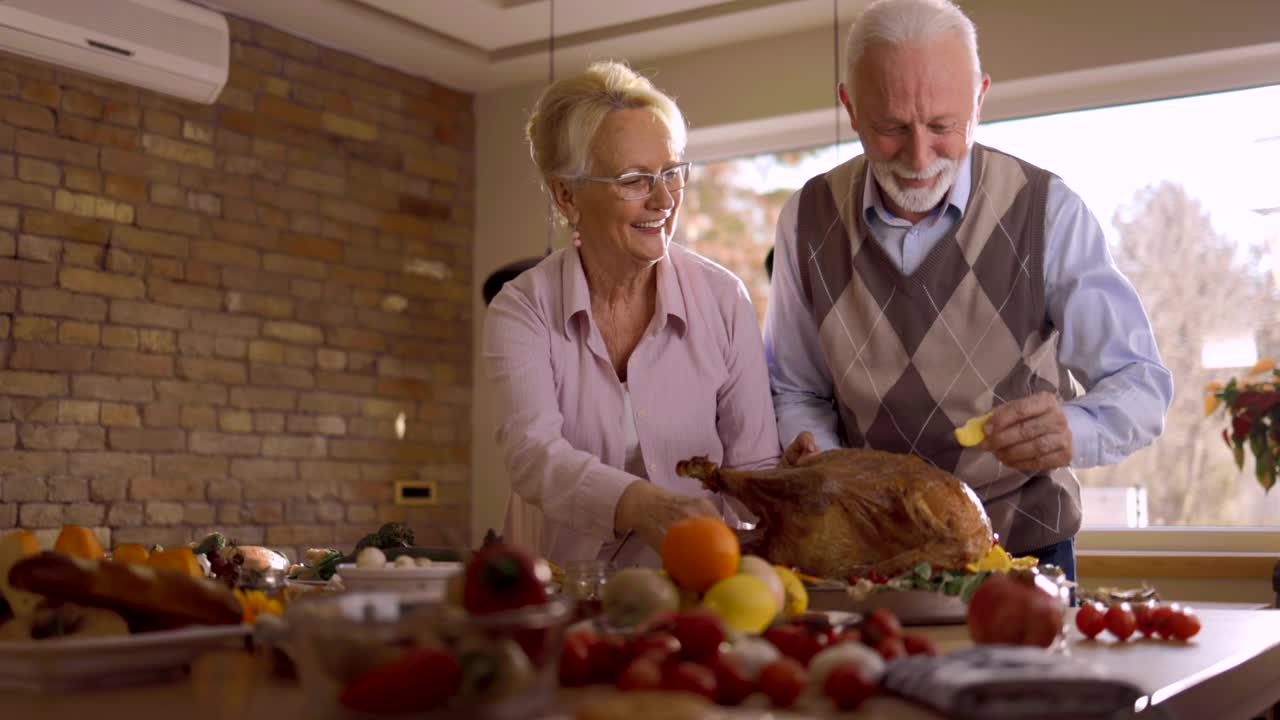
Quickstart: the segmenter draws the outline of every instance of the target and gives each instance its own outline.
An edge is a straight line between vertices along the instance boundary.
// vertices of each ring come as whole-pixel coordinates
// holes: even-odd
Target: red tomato
[[[667,657],[678,655],[681,651],[681,642],[668,632],[659,631],[646,633],[635,638],[630,642],[628,649],[628,659],[634,659],[643,655],[654,653],[662,653],[664,661]]]
[[[1092,639],[1105,629],[1105,611],[1101,605],[1090,602],[1081,606],[1076,613],[1075,622],[1078,629],[1085,637]]]
[[[628,644],[626,639],[617,635],[610,634],[598,638],[597,642],[593,643],[590,648],[590,661],[593,667],[593,682],[613,683],[630,660]]]
[[[646,655],[638,658],[627,665],[618,677],[615,686],[619,691],[652,690],[661,688],[663,679],[662,662],[655,657]]]
[[[698,608],[679,613],[674,619],[673,635],[679,642],[683,656],[692,660],[704,662],[713,658],[718,654],[720,644],[725,640],[725,631],[720,617],[711,610]]]
[[[734,655],[727,653],[721,653],[711,662],[710,666],[716,677],[717,687],[716,702],[721,705],[734,706],[744,701],[755,689],[755,684],[746,674],[742,667],[740,662]]]
[[[797,661],[805,667],[813,656],[821,649],[818,641],[805,628],[792,624],[784,624],[768,628],[762,636],[776,647],[781,654]]]
[[[876,694],[878,690],[876,685],[866,680],[857,664],[846,662],[835,665],[828,673],[824,681],[823,691],[841,711],[856,710],[864,700]]]
[[[775,707],[790,707],[807,686],[808,678],[805,668],[797,661],[790,657],[780,657],[763,668],[757,681],[759,689],[767,695]]]
[[[1181,609],[1175,604],[1173,605],[1164,605],[1156,607],[1152,612],[1152,623],[1156,633],[1163,638],[1168,638],[1172,636],[1169,631],[1169,620]]]
[[[1119,640],[1124,641],[1133,634],[1137,626],[1136,618],[1128,603],[1123,603],[1109,607],[1104,618],[1107,630]]]
[[[899,637],[884,637],[875,648],[875,649],[885,661],[889,661],[907,654],[903,638]]]
[[[1167,627],[1170,637],[1182,641],[1187,641],[1201,630],[1201,624],[1198,618],[1190,608],[1182,608],[1181,612],[1174,613],[1168,620]]]
[[[889,610],[885,608],[875,608],[861,624],[862,633],[869,645],[878,646],[881,640],[885,638],[899,637],[902,633],[902,627],[898,618]]]
[[[1058,599],[1039,587],[1032,578],[1020,579],[1012,574],[995,574],[983,582],[970,601],[967,618],[971,638],[978,644],[1019,644],[1049,647],[1061,631],[1064,611]]]
[[[428,711],[442,704],[456,693],[461,685],[462,673],[454,656],[445,649],[422,647],[409,650],[397,658],[360,674],[343,688],[338,700],[345,707],[363,713],[395,713]]]
[[[1152,637],[1156,632],[1154,617],[1155,604],[1148,602],[1133,604],[1132,608],[1135,618],[1137,631],[1145,637]]]
[[[848,642],[862,642],[863,637],[860,629],[856,627],[846,627],[835,631],[832,635],[830,645]]]
[[[680,661],[669,665],[663,670],[661,687],[665,690],[687,692],[703,696],[712,700],[716,699],[717,685],[716,677],[712,670],[701,664],[691,661]]]
[[[936,656],[940,653],[933,640],[927,636],[913,633],[905,633],[902,637],[902,643],[907,654],[912,655],[917,655],[922,654],[932,656]]]
[[[559,667],[559,681],[563,687],[577,687],[589,684],[595,679],[595,669],[592,661],[593,651],[598,658],[600,652],[592,649],[602,640],[593,632],[582,631],[571,633],[564,638]]]

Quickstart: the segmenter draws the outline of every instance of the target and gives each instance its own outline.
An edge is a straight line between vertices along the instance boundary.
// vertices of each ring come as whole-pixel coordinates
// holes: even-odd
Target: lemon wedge
[[[982,415],[972,418],[963,425],[955,429],[954,433],[959,444],[964,447],[970,447],[975,446],[982,442],[986,437],[982,427],[990,417],[992,413],[987,413]]]

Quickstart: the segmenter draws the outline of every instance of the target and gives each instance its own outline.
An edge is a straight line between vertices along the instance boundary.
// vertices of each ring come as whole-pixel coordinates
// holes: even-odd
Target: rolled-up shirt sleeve
[[[728,345],[724,354],[728,378],[718,392],[717,430],[724,450],[724,465],[731,468],[755,470],[776,467],[779,456],[779,441],[758,322],[745,287],[739,280],[732,306],[727,316]]]
[[[482,353],[488,381],[492,384],[498,420],[496,438],[503,451],[513,490],[551,520],[605,541],[614,535],[612,519],[620,495],[638,477],[605,464],[593,454],[574,448],[563,436],[563,419],[557,399],[549,349],[551,329],[530,298],[509,283],[487,309]]]
[[[780,214],[776,232],[770,298],[766,313],[764,343],[767,366],[781,446],[786,447],[802,430],[813,432],[819,451],[840,447],[837,415],[834,404],[834,384],[823,353],[816,323],[800,282],[799,260],[796,256],[796,229],[799,201],[798,191],[785,204]]]

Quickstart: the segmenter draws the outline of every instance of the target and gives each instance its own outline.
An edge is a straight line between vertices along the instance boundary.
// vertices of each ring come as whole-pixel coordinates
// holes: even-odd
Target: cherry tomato
[[[705,662],[715,657],[719,650],[719,646],[725,639],[725,631],[720,617],[711,610],[698,608],[682,612],[675,616],[672,634],[679,641],[682,655],[690,660]]]
[[[907,654],[904,641],[902,637],[884,637],[875,648],[875,649],[885,661],[889,661]]]
[[[631,659],[627,640],[620,636],[611,634],[602,636],[590,647],[590,661],[593,667],[593,681],[603,683],[613,683]]]
[[[1169,630],[1169,621],[1180,609],[1176,603],[1172,605],[1164,605],[1156,607],[1152,612],[1152,623],[1155,631],[1160,637],[1165,638],[1171,637]]]
[[[1101,606],[1096,603],[1086,603],[1080,607],[1076,614],[1075,621],[1077,627],[1084,636],[1091,639],[1095,638],[1105,627],[1105,612]]]
[[[1107,630],[1119,640],[1123,641],[1132,635],[1136,628],[1137,621],[1128,603],[1123,603],[1109,607],[1104,618]]]
[[[595,679],[595,669],[592,661],[593,649],[601,640],[595,633],[583,631],[570,634],[564,639],[559,666],[559,681],[563,687],[577,687],[589,684]],[[599,651],[593,651],[598,658]]]
[[[712,670],[696,662],[685,660],[669,665],[663,670],[661,685],[662,689],[666,690],[692,693],[714,700],[718,691],[716,677]]]
[[[856,663],[845,662],[835,665],[828,673],[824,681],[823,691],[835,704],[842,711],[857,709],[865,699],[876,694],[878,689],[875,684],[867,681]]]
[[[648,655],[643,655],[629,663],[618,677],[615,686],[619,691],[648,690],[655,690],[661,688],[663,680],[662,662],[656,657]]]
[[[807,629],[795,624],[785,624],[771,627],[764,632],[763,637],[776,647],[781,654],[797,661],[803,666],[807,666],[809,661],[821,648],[818,640],[811,635]]]
[[[628,649],[628,657],[633,660],[641,656],[656,653],[662,654],[664,660],[668,657],[678,655],[681,651],[681,642],[669,632],[661,631],[646,633],[635,638],[630,643]]]
[[[716,702],[721,705],[730,706],[735,706],[743,702],[755,689],[755,684],[747,675],[737,657],[728,653],[721,653],[711,662],[710,666],[715,676],[717,684]]]
[[[1141,633],[1144,637],[1152,637],[1156,632],[1156,628],[1154,618],[1155,605],[1148,602],[1143,602],[1132,606],[1137,625],[1137,631]]]
[[[1173,613],[1168,621],[1167,626],[1169,636],[1180,641],[1186,641],[1197,634],[1201,628],[1200,620],[1190,608],[1182,608],[1181,612]]]
[[[878,646],[883,638],[898,637],[902,634],[902,626],[898,618],[889,610],[885,608],[875,608],[862,623],[862,632],[869,645]]]
[[[776,707],[790,707],[807,686],[808,678],[805,668],[793,658],[784,656],[773,661],[762,669],[757,683],[759,687]]]
[[[910,655],[922,655],[937,656],[939,653],[938,648],[932,639],[927,636],[913,633],[905,633],[901,638],[906,653]]]

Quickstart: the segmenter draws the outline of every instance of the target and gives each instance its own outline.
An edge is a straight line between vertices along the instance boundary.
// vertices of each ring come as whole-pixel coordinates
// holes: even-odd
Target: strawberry
[[[549,600],[537,559],[522,549],[499,542],[487,545],[474,553],[466,565],[463,595],[463,606],[469,612],[479,614],[493,613],[531,605],[543,605]]]
[[[359,712],[376,713],[421,712],[430,710],[444,703],[458,691],[462,677],[458,663],[451,653],[441,648],[412,648],[397,658],[377,666],[357,676],[343,688],[338,700],[343,706]]]

